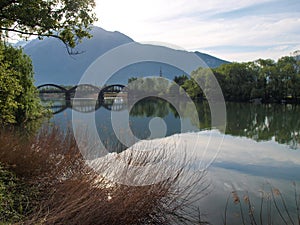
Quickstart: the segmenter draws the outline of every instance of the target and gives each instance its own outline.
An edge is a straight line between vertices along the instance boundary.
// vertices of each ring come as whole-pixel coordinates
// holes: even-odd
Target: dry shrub
[[[76,166],[81,169],[83,161],[80,153],[77,148],[75,140],[70,136],[72,136],[70,132],[64,133],[60,131],[58,127],[54,127],[50,128],[45,128],[41,130],[39,134],[29,137],[21,134],[13,129],[0,130],[0,161],[5,164],[11,167],[12,170],[19,176],[34,182],[42,180],[45,182],[45,180],[51,181],[55,180],[64,174],[67,175],[68,171],[76,171]]]
[[[160,199],[165,196],[166,193],[161,188],[145,187],[134,187],[136,188],[126,186],[108,187],[105,188],[101,187],[91,186],[90,182],[87,182],[86,177],[81,180],[69,180],[62,183],[57,188],[51,199],[43,203],[43,208],[48,210],[40,213],[38,217],[33,219],[37,222],[40,218],[44,218],[45,224],[140,224],[149,220],[149,221],[154,222],[151,216],[158,217],[155,215],[151,215],[160,207]],[[154,218],[157,220],[160,218]]]
[[[29,183],[39,188],[40,195],[33,214],[22,223],[30,224],[135,224],[202,224],[198,209],[192,207],[192,203],[202,197],[208,186],[204,180],[205,173],[197,174],[193,179],[181,180],[185,176],[183,169],[176,172],[174,176],[155,184],[144,186],[130,186],[114,182],[96,173],[85,164],[71,132],[64,133],[55,127],[43,129],[38,135],[30,138],[25,138],[12,131],[2,131],[0,138],[0,161],[11,167],[17,175],[22,177]],[[149,162],[142,155],[142,162],[134,164],[141,164]],[[102,164],[103,168],[108,165]],[[185,182],[184,186],[179,184]],[[141,159],[140,156],[134,159]],[[132,162],[132,158],[127,160]]]

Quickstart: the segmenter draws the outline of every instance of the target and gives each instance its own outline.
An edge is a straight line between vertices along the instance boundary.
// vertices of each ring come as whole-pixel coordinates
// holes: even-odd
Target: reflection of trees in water
[[[288,144],[293,148],[297,148],[300,142],[300,122],[299,118],[300,110],[300,106],[298,105],[263,104],[239,103],[226,103],[227,113],[227,119],[226,134],[248,137],[257,141],[265,141],[275,139],[276,142],[284,144]],[[204,101],[202,102],[197,102],[196,107],[198,112],[201,129],[209,129],[211,125],[211,117],[208,102]],[[190,107],[186,107],[187,112]],[[195,121],[190,121],[196,125]]]
[[[300,112],[300,105],[269,104],[235,103],[231,102],[226,104],[227,110],[227,121],[226,134],[237,136],[244,136],[259,141],[265,141],[273,139],[279,143],[288,144],[293,148],[298,148],[300,141],[300,122],[299,118]],[[198,121],[201,129],[211,129],[211,115],[209,105],[207,101],[191,102],[174,99],[171,103],[163,99],[155,97],[149,97],[137,102],[132,108],[130,112],[130,116],[144,118],[158,117],[165,118],[170,114],[174,115],[174,120],[182,118],[190,120],[193,126],[198,127]],[[96,110],[101,106],[92,101],[78,101],[75,105],[69,106],[80,112],[88,112]],[[126,110],[128,106],[126,102],[122,102],[118,104],[113,108],[109,107],[114,104],[114,100],[108,100],[101,105],[107,109],[117,111],[122,110]],[[64,101],[55,101],[52,106],[55,113],[62,111],[68,107]],[[196,118],[191,104],[195,104],[198,114],[198,118]]]
[[[173,103],[171,103],[166,100],[156,97],[150,97],[142,100],[136,103],[132,108],[130,112],[130,116],[135,117],[159,117],[163,118],[167,116],[171,113],[175,118],[180,119],[180,115],[184,118],[188,118],[196,124],[197,124],[195,115],[197,115],[193,112],[193,108],[191,106],[192,102],[182,101],[179,99],[174,98],[172,102]],[[196,105],[197,111],[199,106],[197,103]]]
[[[130,116],[137,117],[159,117],[163,118],[167,116],[170,113],[176,111],[174,107],[171,104],[164,100],[159,98],[146,98],[148,99],[143,99],[143,100],[136,103],[133,107],[130,112]]]
[[[226,104],[227,110],[227,121],[226,134],[248,137],[257,141],[266,141],[274,139],[276,142],[284,144],[289,144],[291,148],[297,148],[300,142],[300,122],[299,118],[300,112],[300,105],[261,104],[241,103],[235,103],[231,102]],[[179,119],[179,113],[171,104],[164,100],[156,98],[147,98],[135,104],[130,113],[130,116],[137,117],[166,117],[170,112]],[[211,117],[209,105],[207,101],[194,102],[200,118],[195,118],[194,119],[192,109],[190,102],[178,101],[176,107],[180,110],[182,118],[188,118],[195,127],[197,123],[197,119],[199,119],[200,129],[211,129]]]
[[[244,136],[251,138],[258,141],[265,140],[263,141],[270,140],[273,138],[280,143],[289,144],[292,148],[296,148],[298,143],[300,143],[300,121],[298,117],[300,111],[300,107],[297,105],[281,105],[277,104],[269,105],[259,104],[231,103],[227,103],[227,128],[226,133],[233,135]]]

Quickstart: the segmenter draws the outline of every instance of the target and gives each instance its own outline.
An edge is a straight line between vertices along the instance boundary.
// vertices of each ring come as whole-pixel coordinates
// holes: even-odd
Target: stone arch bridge
[[[100,88],[96,86],[89,84],[84,84],[76,85],[68,89],[64,87],[54,84],[49,84],[44,84],[37,87],[38,90],[40,95],[45,97],[50,96],[56,97],[63,98],[67,101],[71,101],[70,100],[75,98],[88,99],[95,99],[99,101],[99,102],[103,102],[106,96],[107,97],[117,97],[115,96],[120,95],[123,97],[127,97],[128,93],[128,90],[124,85],[120,84],[115,84],[107,86]]]
[[[64,100],[63,104],[53,105],[51,107],[54,115],[61,112],[68,108],[71,108],[76,111],[86,113],[92,112],[98,110],[101,106],[111,111],[120,111],[125,110],[126,106],[125,102],[121,101],[116,101],[115,97],[120,97],[127,98],[128,93],[128,89],[124,85],[118,84],[111,85],[100,88],[96,86],[88,84],[82,84],[67,88],[54,84],[44,84],[37,87],[40,95],[40,98],[44,100],[48,98],[52,100]],[[113,104],[109,102],[105,101],[104,102],[105,98],[109,98],[114,99]],[[79,100],[86,100],[83,102]]]

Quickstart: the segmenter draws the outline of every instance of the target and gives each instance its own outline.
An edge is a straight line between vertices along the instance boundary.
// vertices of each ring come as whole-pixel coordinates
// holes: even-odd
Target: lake
[[[63,101],[53,101],[52,110],[56,113],[50,121],[64,128],[72,126],[72,115],[73,122],[82,124],[83,128],[90,125],[91,121],[95,123],[97,133],[108,153],[121,152],[131,146],[135,146],[141,143],[150,142],[152,146],[173,146],[179,138],[181,144],[176,144],[176,149],[183,148],[190,161],[188,173],[207,171],[202,181],[210,187],[203,192],[203,198],[195,204],[200,206],[201,214],[206,215],[205,219],[214,224],[223,224],[226,217],[231,224],[241,224],[241,220],[250,221],[253,214],[258,224],[260,220],[267,221],[273,221],[273,224],[284,224],[284,220],[291,224],[290,216],[297,224],[298,219],[297,206],[300,197],[295,194],[295,188],[299,194],[300,174],[300,105],[278,104],[226,103],[227,121],[225,134],[211,127],[210,107],[206,101],[195,102],[199,120],[189,116],[190,107],[185,101],[179,102],[179,107],[185,110],[181,118],[175,108],[169,103],[162,99],[156,98],[148,98],[138,102],[131,108],[126,100],[120,99],[107,99],[101,104],[88,101],[78,101],[71,104]],[[203,184],[199,185],[199,190]]]

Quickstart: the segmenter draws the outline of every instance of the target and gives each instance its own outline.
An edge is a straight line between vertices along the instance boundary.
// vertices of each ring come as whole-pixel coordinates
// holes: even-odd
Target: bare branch
[[[64,44],[69,55],[76,55],[84,53],[84,51],[74,51],[74,48],[70,47],[70,45],[62,39],[59,35],[53,34],[39,34],[37,33],[24,31],[15,29],[16,28],[10,28],[0,27],[0,30],[5,31],[18,33],[24,35],[36,36],[41,37],[51,37],[56,38],[62,41]]]

